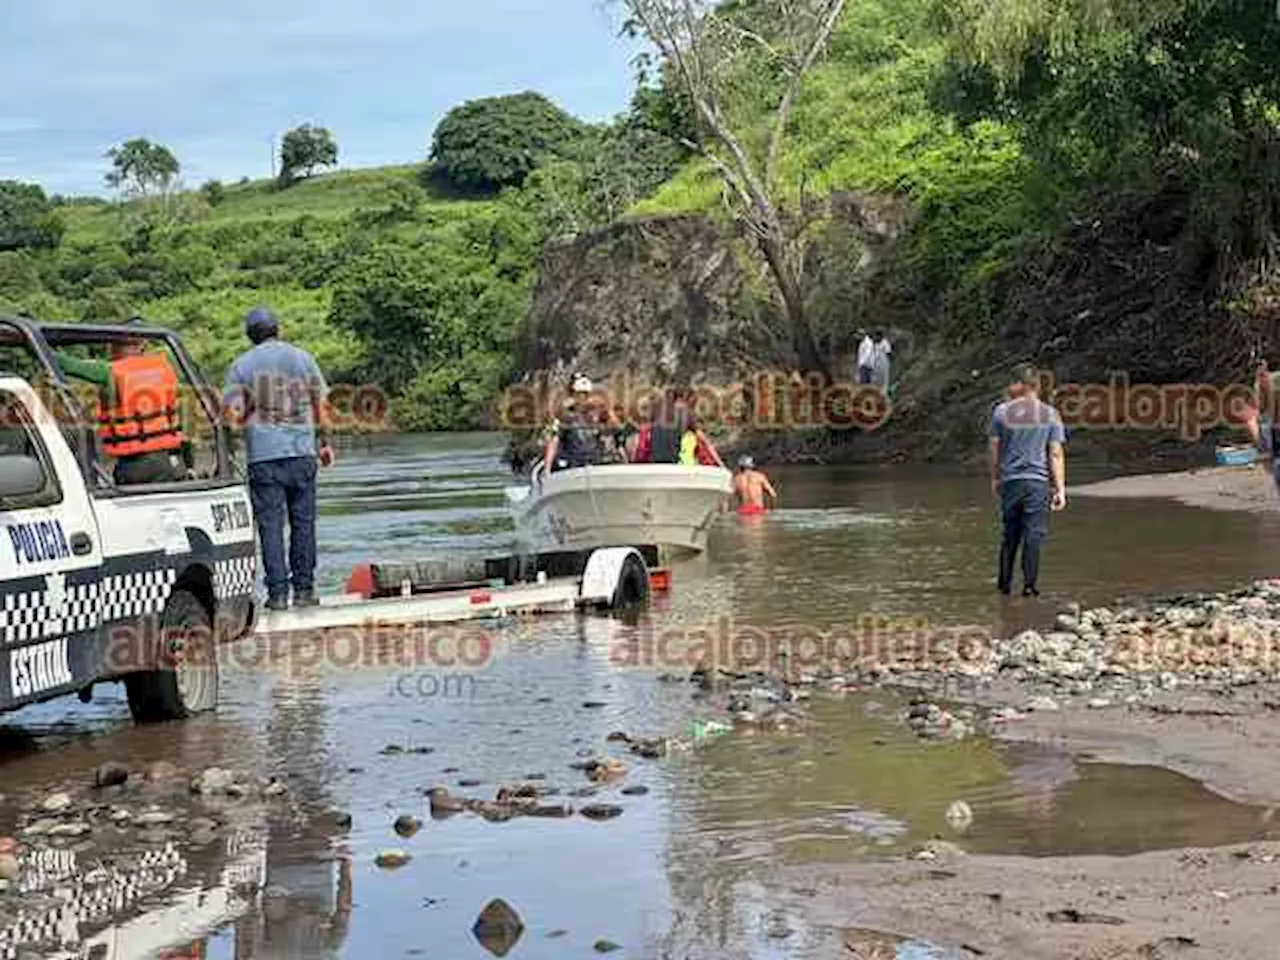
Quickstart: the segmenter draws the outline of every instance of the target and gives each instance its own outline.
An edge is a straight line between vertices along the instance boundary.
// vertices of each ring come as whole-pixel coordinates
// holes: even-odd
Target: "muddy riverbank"
[[[1168,499],[1188,506],[1223,511],[1265,512],[1276,509],[1278,503],[1274,484],[1265,465],[1259,464],[1241,467],[1214,467],[1154,474],[1135,474],[1069,488],[1072,496],[1135,500]]]

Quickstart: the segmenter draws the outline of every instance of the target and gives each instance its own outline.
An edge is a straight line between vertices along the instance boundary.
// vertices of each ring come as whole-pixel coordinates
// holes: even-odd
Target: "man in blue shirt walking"
[[[291,585],[294,606],[315,606],[318,602],[314,591],[317,464],[327,466],[334,461],[334,452],[325,435],[323,411],[328,387],[314,358],[304,350],[279,340],[279,321],[271,311],[259,306],[246,315],[245,331],[254,346],[235,360],[226,375],[224,393],[227,410],[232,422],[243,426],[251,497],[260,541],[270,610],[287,609]],[[286,560],[284,529],[286,515],[290,529],[289,547]]]
[[[1038,596],[1038,579],[1041,544],[1047,535],[1050,512],[1065,509],[1065,430],[1057,411],[1038,397],[1038,378],[1034,369],[1029,366],[1017,368],[1009,389],[1009,398],[994,409],[989,430],[992,490],[1000,505],[1003,529],[998,572],[998,590],[1007,597],[1011,593],[1015,560],[1020,547],[1022,552],[1023,596]]]

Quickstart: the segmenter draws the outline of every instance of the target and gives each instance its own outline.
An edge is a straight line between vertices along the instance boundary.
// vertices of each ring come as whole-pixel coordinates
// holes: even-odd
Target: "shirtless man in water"
[[[763,513],[766,509],[765,496],[770,497],[776,506],[777,493],[764,473],[755,469],[753,458],[745,455],[739,461],[739,470],[734,479],[734,492],[738,502],[738,510],[742,513]]]

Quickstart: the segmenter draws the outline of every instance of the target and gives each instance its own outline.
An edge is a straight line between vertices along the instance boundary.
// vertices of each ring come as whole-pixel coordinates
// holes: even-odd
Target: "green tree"
[[[326,128],[305,124],[287,132],[282,139],[279,181],[282,186],[288,186],[300,178],[312,176],[318,168],[335,166],[338,161],[338,146],[330,131]]]
[[[0,181],[0,251],[58,247],[65,229],[64,223],[40,186],[10,180]]]
[[[431,170],[456,189],[493,194],[505,187],[520,186],[534,169],[548,157],[563,156],[582,137],[583,128],[579,122],[540,94],[526,93],[470,101],[452,109],[435,129],[431,154]]]
[[[224,201],[226,196],[226,189],[223,183],[216,179],[211,179],[202,185],[200,191],[201,195],[207,204],[211,207],[216,207]]]
[[[845,0],[743,0],[737,3],[718,3],[713,0],[617,0],[627,9],[626,33],[646,38],[660,53],[663,69],[696,116],[697,140],[688,143],[718,172],[724,183],[735,212],[753,236],[762,255],[798,361],[810,371],[827,371],[806,311],[801,274],[805,257],[802,217],[787,216],[779,165],[791,118],[805,78],[819,62],[845,6]],[[641,57],[642,71],[650,61]]]
[[[109,150],[105,156],[111,160],[111,168],[104,178],[109,187],[122,190],[126,195],[146,197],[158,194],[166,197],[177,184],[180,165],[173,153],[167,148],[143,138],[135,138]]]
[[[952,42],[950,70],[939,87],[963,119],[994,114],[1019,128],[1028,152],[1059,178],[1089,184],[1151,178],[1176,170],[1197,188],[1202,222],[1212,231],[1219,248],[1248,256],[1264,250],[1280,219],[1280,149],[1275,132],[1280,90],[1280,16],[1272,3],[1226,0],[1099,0],[1084,4],[1069,0],[960,0],[938,6]]]

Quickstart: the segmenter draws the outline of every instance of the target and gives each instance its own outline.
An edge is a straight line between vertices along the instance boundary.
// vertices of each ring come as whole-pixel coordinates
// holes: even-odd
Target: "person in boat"
[[[688,414],[685,420],[680,442],[679,461],[682,465],[691,466],[696,465],[725,467],[721,457],[711,440],[701,428],[696,418],[692,414]]]
[[[677,412],[675,404],[665,400],[656,406],[634,436],[629,451],[629,462],[640,464],[674,464],[679,463],[681,432],[677,424]]]
[[[755,467],[754,459],[750,455],[739,458],[738,471],[734,479],[734,490],[738,512],[742,514],[758,514],[763,513],[772,506],[777,506],[777,493],[766,475]]]
[[[591,398],[595,388],[589,378],[579,375],[573,381],[571,394],[562,417],[553,423],[547,433],[543,461],[549,471],[554,471],[601,464],[607,460],[601,418],[592,409]]]

